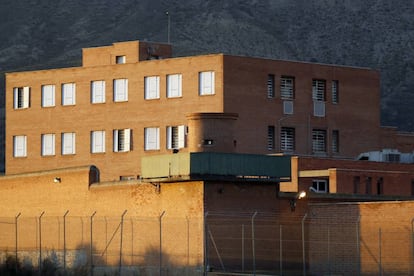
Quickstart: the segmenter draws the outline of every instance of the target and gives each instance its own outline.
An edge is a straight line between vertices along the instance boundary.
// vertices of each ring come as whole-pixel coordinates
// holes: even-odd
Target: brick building
[[[172,58],[170,45],[135,41],[118,43],[109,46],[84,49],[82,67],[11,73],[6,74],[6,174],[10,174],[93,164],[100,168],[102,180],[134,179],[140,176],[140,157],[169,153],[176,149],[182,152],[200,152],[204,151],[265,154],[281,153],[339,158],[355,158],[360,152],[389,148],[410,151],[414,144],[413,136],[380,126],[380,96],[378,72],[370,69],[233,56],[218,54]]]
[[[255,272],[256,267],[274,273],[282,271],[300,274],[307,269],[314,273],[332,273],[330,261],[335,259],[339,265],[344,256],[355,261],[344,269],[334,267],[336,273],[343,271],[377,273],[371,263],[364,265],[371,248],[355,248],[339,256],[321,254],[311,239],[331,237],[320,229],[335,216],[327,206],[341,206],[342,202],[352,202],[349,215],[342,220],[355,222],[357,201],[411,200],[414,187],[414,165],[353,160],[363,152],[378,151],[385,148],[411,153],[414,146],[414,134],[399,132],[394,128],[380,126],[379,73],[370,69],[234,56],[219,54],[173,58],[170,45],[134,41],[83,50],[83,63],[81,67],[6,74],[6,176],[0,178],[1,215],[12,220],[0,225],[4,234],[0,240],[0,251],[20,250],[21,257],[30,253],[34,260],[42,260],[42,249],[57,250],[65,262],[71,251],[89,255],[91,270],[97,261],[93,257],[106,256],[101,265],[137,266],[146,265],[179,273],[181,268],[191,268],[190,275],[199,275],[212,268],[224,271]],[[361,241],[373,235],[370,231],[359,237],[350,223],[351,234],[343,236]],[[121,232],[118,218],[127,219],[129,224]],[[257,252],[254,244],[246,245],[246,234],[258,243]],[[299,200],[298,191],[309,191],[305,200]],[[122,232],[129,247],[122,248]],[[389,205],[384,204],[384,214],[390,215]],[[318,214],[322,223],[314,225]],[[404,212],[413,205],[407,202]]]

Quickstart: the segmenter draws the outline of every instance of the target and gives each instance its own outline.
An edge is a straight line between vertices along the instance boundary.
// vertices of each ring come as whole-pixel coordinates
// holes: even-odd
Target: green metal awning
[[[289,181],[291,172],[290,156],[278,156],[249,154],[216,153],[198,152],[196,153],[179,153],[173,154],[143,157],[141,164],[141,177],[144,179],[191,179],[204,179],[219,178],[256,180]]]

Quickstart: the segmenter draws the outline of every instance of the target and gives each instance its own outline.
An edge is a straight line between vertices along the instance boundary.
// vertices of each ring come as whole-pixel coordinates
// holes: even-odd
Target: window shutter
[[[93,131],[92,134],[92,153],[106,152],[105,151],[105,132],[103,131]]]
[[[200,78],[199,76],[200,82],[200,95],[210,95],[215,93],[214,88],[214,72],[200,72]]]
[[[178,125],[178,148],[184,148],[185,146],[185,127],[184,125],[180,125],[179,127]]]
[[[16,109],[18,108],[19,94],[19,88],[14,88],[14,105],[13,103],[14,109]]]
[[[23,107],[25,108],[29,107],[30,101],[30,88],[28,87],[23,87]]]
[[[126,79],[118,79],[114,80],[114,101],[127,101],[128,99],[128,92],[127,94],[128,86],[128,80]]]
[[[170,97],[180,97],[181,95],[181,76],[180,74],[176,74],[174,75],[168,75],[168,91],[167,96]]]
[[[124,129],[123,134],[123,151],[130,151],[131,141],[131,129]]]
[[[167,128],[167,149],[172,149],[172,128],[173,127],[169,126]]]
[[[76,87],[75,83],[67,83],[62,85],[63,96],[62,100],[62,104],[65,105],[74,105],[76,100],[75,101],[76,93]]]
[[[15,136],[14,139],[14,157],[22,157],[26,156],[26,136]]]
[[[114,139],[113,144],[113,150],[114,152],[118,152],[119,151],[118,144],[118,130],[114,130],[113,135]]]
[[[62,136],[62,154],[74,154],[75,152],[75,133],[63,133]]]

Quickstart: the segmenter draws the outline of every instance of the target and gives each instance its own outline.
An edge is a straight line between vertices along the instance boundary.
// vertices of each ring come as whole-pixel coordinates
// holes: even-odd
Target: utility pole
[[[168,19],[167,32],[167,41],[169,45],[170,43],[170,16],[169,11],[166,11],[165,15],[166,14]]]

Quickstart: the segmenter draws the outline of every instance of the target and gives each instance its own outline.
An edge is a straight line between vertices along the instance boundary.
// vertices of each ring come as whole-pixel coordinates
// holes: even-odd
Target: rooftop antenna
[[[170,16],[169,11],[166,11],[165,14],[166,14],[168,19],[167,34],[167,41],[169,45],[170,43]]]

